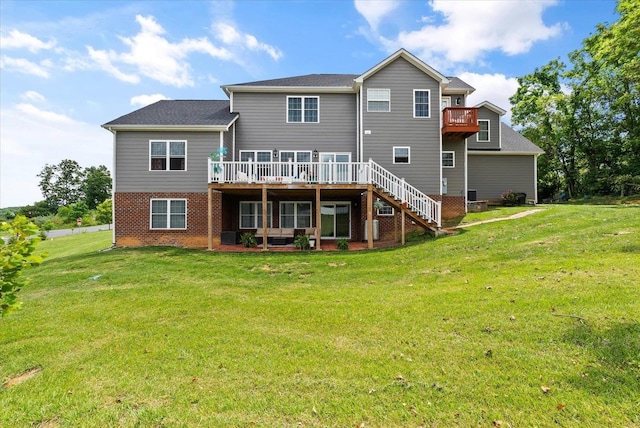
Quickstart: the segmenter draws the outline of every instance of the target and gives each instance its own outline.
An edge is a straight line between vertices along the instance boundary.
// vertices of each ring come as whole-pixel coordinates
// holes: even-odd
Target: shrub
[[[241,244],[245,247],[249,248],[250,247],[255,247],[257,244],[256,236],[251,233],[247,232],[246,232],[242,234],[240,238]]]
[[[523,205],[526,201],[526,193],[513,192],[513,190],[509,190],[500,196],[504,205],[510,206],[517,205]]]
[[[310,248],[310,239],[308,235],[303,234],[299,234],[294,238],[294,243],[295,247],[301,250],[309,250]]]
[[[344,238],[340,238],[342,239],[338,239],[336,243],[338,249],[341,250],[348,250],[349,246],[348,241]]]

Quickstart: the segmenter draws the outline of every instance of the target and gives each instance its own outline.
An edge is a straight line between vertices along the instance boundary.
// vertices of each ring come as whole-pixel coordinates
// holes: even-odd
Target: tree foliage
[[[5,316],[21,306],[17,299],[17,294],[27,282],[21,277],[23,269],[40,264],[43,257],[32,255],[40,238],[36,236],[39,229],[24,216],[16,216],[12,223],[4,222],[0,225],[0,230],[8,232],[8,240],[0,240],[0,255],[1,259],[0,270],[0,316]]]
[[[83,184],[84,198],[89,209],[94,209],[102,202],[110,198],[112,186],[112,180],[109,172],[106,166],[102,165],[98,167],[90,167],[85,170],[85,179]]]
[[[97,206],[96,211],[97,209],[96,219],[99,224],[111,224],[113,220],[112,219],[112,199],[108,199],[103,202]]]
[[[582,49],[569,53],[569,66],[557,59],[519,79],[519,88],[511,99],[514,124],[522,126],[524,135],[540,146],[545,152],[539,162],[540,189],[543,197],[563,190],[570,196],[581,194],[609,194],[640,190],[636,184],[640,179],[640,94],[638,88],[640,77],[640,8],[633,7],[634,1],[620,0],[617,6],[621,19],[610,25],[599,25],[595,34],[584,40]]]
[[[112,180],[108,169],[104,165],[84,169],[75,161],[66,159],[55,165],[46,165],[38,175],[40,179],[39,186],[44,197],[49,213],[56,213],[60,207],[67,206],[81,202],[85,203],[91,209],[95,209],[98,205],[111,196]]]

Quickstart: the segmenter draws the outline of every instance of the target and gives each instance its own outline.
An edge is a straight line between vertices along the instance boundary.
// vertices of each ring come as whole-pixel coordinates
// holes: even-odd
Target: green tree
[[[108,199],[103,202],[97,206],[96,211],[97,211],[96,215],[96,219],[99,224],[111,224],[113,220],[112,219],[112,199]]]
[[[0,272],[0,316],[5,316],[20,307],[20,303],[17,299],[17,294],[27,281],[21,277],[23,269],[42,263],[42,256],[32,255],[40,239],[37,235],[39,229],[24,216],[16,216],[12,223],[4,222],[0,225],[0,229],[8,233],[8,239],[0,242],[0,255],[1,259]]]
[[[59,207],[71,204],[83,199],[84,195],[83,190],[84,172],[76,161],[65,159],[57,165],[46,165],[38,175],[40,178],[39,186],[47,204],[54,213]]]
[[[102,165],[98,167],[92,167],[86,168],[84,172],[85,178],[83,184],[84,197],[87,204],[90,209],[94,209],[101,203],[111,197],[112,181],[110,174],[106,166]]]

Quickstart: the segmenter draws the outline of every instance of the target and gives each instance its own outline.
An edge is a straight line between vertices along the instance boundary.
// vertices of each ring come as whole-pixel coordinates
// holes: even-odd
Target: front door
[[[326,202],[321,204],[321,237],[330,239],[335,238],[350,238],[350,203],[340,203]]]

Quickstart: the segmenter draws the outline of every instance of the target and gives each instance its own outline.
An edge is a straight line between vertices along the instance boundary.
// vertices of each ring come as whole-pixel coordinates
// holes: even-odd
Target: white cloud
[[[25,103],[16,105],[16,109],[31,118],[41,122],[55,125],[60,124],[67,125],[72,125],[76,122],[67,116],[57,113],[43,110],[31,104]]]
[[[395,0],[355,0],[354,3],[356,9],[367,21],[372,30],[377,31],[379,23],[385,16],[399,6],[399,2]]]
[[[150,95],[141,95],[135,96],[131,98],[130,102],[132,106],[138,106],[143,107],[151,104],[156,102],[160,100],[165,100],[169,98],[161,94],[152,94]]]
[[[231,47],[233,52],[237,52],[246,49],[252,51],[263,52],[268,54],[274,61],[278,61],[283,55],[280,49],[260,41],[253,35],[239,31],[231,22],[218,22],[211,25],[215,35],[222,43]]]
[[[517,92],[518,84],[517,79],[513,77],[508,77],[503,74],[480,74],[468,72],[458,73],[458,77],[475,88],[477,90],[469,96],[467,100],[467,105],[470,106],[476,105],[486,100],[508,112],[501,119],[509,124],[511,121],[511,105],[508,99]]]
[[[112,170],[112,135],[94,124],[84,123],[62,114],[39,109],[29,104],[20,104],[11,108],[3,108],[0,112],[0,139],[2,143],[2,155],[0,159],[0,207],[28,205],[43,199],[39,188],[37,175],[46,164],[56,164],[65,159],[74,159],[83,167],[105,165]]]
[[[160,82],[178,87],[193,86],[194,82],[191,73],[190,64],[185,60],[190,53],[201,53],[223,60],[230,60],[233,56],[227,49],[216,47],[206,37],[195,39],[186,38],[179,42],[172,43],[163,36],[166,32],[162,26],[155,21],[154,17],[137,15],[136,20],[142,29],[134,37],[120,37],[121,41],[130,48],[128,52],[118,53],[112,50],[108,51],[94,49],[91,45],[87,47],[89,55],[96,65],[120,80],[131,83],[138,83],[141,75]],[[127,67],[133,71],[126,72],[121,70],[121,67]]]
[[[474,63],[479,61],[490,51],[499,50],[509,56],[528,52],[533,44],[539,41],[547,40],[560,34],[566,24],[560,23],[548,26],[542,21],[542,14],[548,8],[556,4],[557,0],[523,1],[456,1],[434,0],[428,3],[435,13],[441,15],[443,24],[434,24],[435,20],[428,15],[419,20],[425,24],[420,29],[411,31],[402,31],[392,36],[379,36],[379,40],[390,52],[403,47],[424,59],[432,65],[447,68],[452,63]],[[369,23],[375,31],[375,26]]]
[[[22,94],[21,93],[21,98],[25,100],[38,103],[42,103],[46,101],[45,97],[41,94],[35,91],[30,90]]]
[[[56,40],[52,39],[47,42],[44,42],[37,38],[28,34],[19,31],[14,29],[10,31],[8,36],[4,36],[0,35],[0,44],[3,49],[16,49],[25,48],[33,53],[37,53],[41,50],[45,50],[53,48],[56,44]]]
[[[0,68],[10,71],[15,71],[21,73],[34,75],[39,77],[48,78],[50,72],[46,69],[51,67],[52,63],[48,60],[44,60],[39,64],[36,63],[23,58],[14,58],[3,55],[0,59]]]

